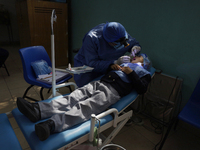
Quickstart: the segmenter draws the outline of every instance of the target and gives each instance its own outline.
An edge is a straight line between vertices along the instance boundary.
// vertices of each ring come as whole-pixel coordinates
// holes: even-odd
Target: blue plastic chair
[[[179,114],[178,117],[178,119],[190,124],[198,128],[200,128],[200,78],[189,100],[185,106]]]
[[[177,118],[175,118],[175,130],[178,123],[178,120],[181,120],[196,127],[200,129],[200,78],[189,100],[180,113],[179,113]],[[161,144],[159,149],[162,149],[162,145],[163,146],[166,139],[169,133],[174,122],[171,122],[173,123],[169,126],[164,138]]]
[[[27,98],[36,101],[38,101],[28,96],[26,96],[28,92],[34,85],[42,87],[40,91],[40,94],[41,100],[45,100],[44,99],[42,92],[44,88],[52,89],[52,85],[36,80],[36,76],[34,71],[31,65],[31,62],[34,62],[38,60],[45,60],[51,68],[52,64],[51,61],[44,47],[42,46],[30,46],[32,47],[28,47],[20,49],[19,52],[21,59],[23,67],[23,75],[26,82],[30,84],[30,85],[26,90],[23,96],[23,98]],[[67,77],[57,82],[56,84],[60,84],[66,82],[73,77],[69,74]],[[70,90],[70,92],[72,92],[71,88],[72,87],[68,86]]]

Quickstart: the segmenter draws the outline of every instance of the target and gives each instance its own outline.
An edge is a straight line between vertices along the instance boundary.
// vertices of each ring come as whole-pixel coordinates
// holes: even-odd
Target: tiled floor
[[[6,65],[9,71],[10,76],[8,76],[4,68],[0,68],[0,113],[4,113],[12,111],[16,106],[16,97],[22,97],[25,90],[28,86],[23,77],[23,71],[20,57],[18,52],[19,46],[15,45],[16,46],[3,46],[2,48],[7,49],[10,53],[9,57],[6,61]],[[155,131],[148,118],[143,118],[143,125],[132,124],[131,126],[125,126],[118,134],[114,139],[113,143],[120,145],[128,150],[153,150],[156,144],[161,140],[162,134],[156,134]],[[183,122],[180,122],[176,130],[172,130],[162,150],[200,150],[200,131],[195,128],[190,126]],[[18,138],[23,149],[26,150],[30,150],[29,146],[24,137],[14,118],[12,117],[9,119]],[[39,86],[30,91],[29,96],[39,99]],[[59,92],[63,94],[67,92],[68,88],[62,88]],[[45,98],[47,98],[52,94],[47,94],[47,89],[44,93]],[[110,129],[106,131],[105,130],[104,135],[108,135]]]

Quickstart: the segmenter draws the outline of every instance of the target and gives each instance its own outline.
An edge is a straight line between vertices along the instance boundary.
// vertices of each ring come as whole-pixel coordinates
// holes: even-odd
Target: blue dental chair
[[[3,114],[0,114],[0,149],[5,150],[22,150],[22,148],[12,127],[6,114],[5,113],[1,113]]]
[[[30,121],[27,117],[20,112],[18,108],[15,108],[12,112],[12,113],[29,145],[32,150],[51,150],[60,149],[65,150],[63,149],[69,150],[76,149],[75,147],[83,143],[88,141],[89,139],[91,127],[91,120],[86,121],[82,123],[76,125],[64,131],[59,133],[51,134],[49,138],[48,139],[44,141],[40,141],[38,137],[36,136],[35,131],[35,124],[39,122],[34,123]],[[105,141],[103,141],[104,146],[105,144],[106,143],[110,143],[112,140],[122,128],[128,120],[132,115],[132,110],[127,113],[122,113],[124,109],[125,109],[129,106],[134,102],[138,95],[136,91],[134,89],[131,93],[123,97],[117,102],[116,103],[109,107],[108,111],[111,109],[116,109],[120,115],[116,118],[120,118],[119,122],[116,121],[117,125],[108,137],[106,137]],[[100,124],[101,127],[100,132],[102,132],[107,129],[111,127],[113,127],[114,121],[114,115],[108,115],[102,118],[101,117],[99,124],[97,122],[97,128]],[[63,96],[63,95],[59,95],[61,96],[54,97],[43,101],[45,102],[49,102],[56,99]],[[152,77],[153,76],[156,70],[152,67],[150,72],[151,72]],[[101,113],[106,115],[105,111]],[[93,127],[92,130],[94,131]]]
[[[26,90],[23,96],[23,98],[25,98],[30,99],[34,101],[39,101],[28,96],[27,95],[28,91],[35,85],[41,87],[40,92],[41,101],[42,100],[44,100],[43,93],[42,93],[44,88],[46,88],[50,90],[52,87],[52,85],[50,84],[45,83],[38,80],[36,80],[36,76],[34,71],[31,65],[31,62],[34,62],[38,60],[44,60],[49,64],[47,65],[51,67],[52,65],[51,61],[44,47],[42,46],[30,46],[32,47],[28,47],[20,49],[19,52],[21,59],[23,67],[23,73],[25,81],[31,85],[26,89]],[[56,84],[60,84],[66,82],[73,77],[69,73],[65,78],[60,80],[61,81],[56,82]],[[69,85],[68,87],[71,93],[72,92],[71,88]]]
[[[175,127],[174,128],[175,130],[179,120],[181,120],[199,129],[200,129],[200,79],[199,79],[193,92],[189,100],[180,113],[179,113],[177,118],[174,118],[174,121],[170,124],[166,133],[161,144],[160,145],[159,150],[161,150],[164,144],[171,129],[174,123],[175,123]]]

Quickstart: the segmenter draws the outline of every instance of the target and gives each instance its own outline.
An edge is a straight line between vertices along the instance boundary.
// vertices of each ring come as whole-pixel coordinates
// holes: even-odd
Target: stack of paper
[[[45,74],[41,75],[38,75],[37,81],[38,80],[45,83],[52,84],[52,74]],[[56,82],[60,81],[67,77],[69,74],[70,73],[58,71],[55,71],[55,78]]]

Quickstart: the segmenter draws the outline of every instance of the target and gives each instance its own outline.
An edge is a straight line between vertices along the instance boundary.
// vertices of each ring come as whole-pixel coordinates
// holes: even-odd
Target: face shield
[[[127,41],[128,41],[128,36],[126,32],[126,36],[121,38],[118,40],[112,43],[114,43],[114,48],[118,50],[124,48],[125,46],[125,48],[130,45],[129,44]]]
[[[124,47],[127,47],[129,45],[127,41],[128,40],[128,36],[126,31],[124,27],[119,23],[115,22],[109,22],[104,25],[103,32],[103,36],[105,40],[109,43],[113,43],[112,44],[115,49],[120,49]]]

